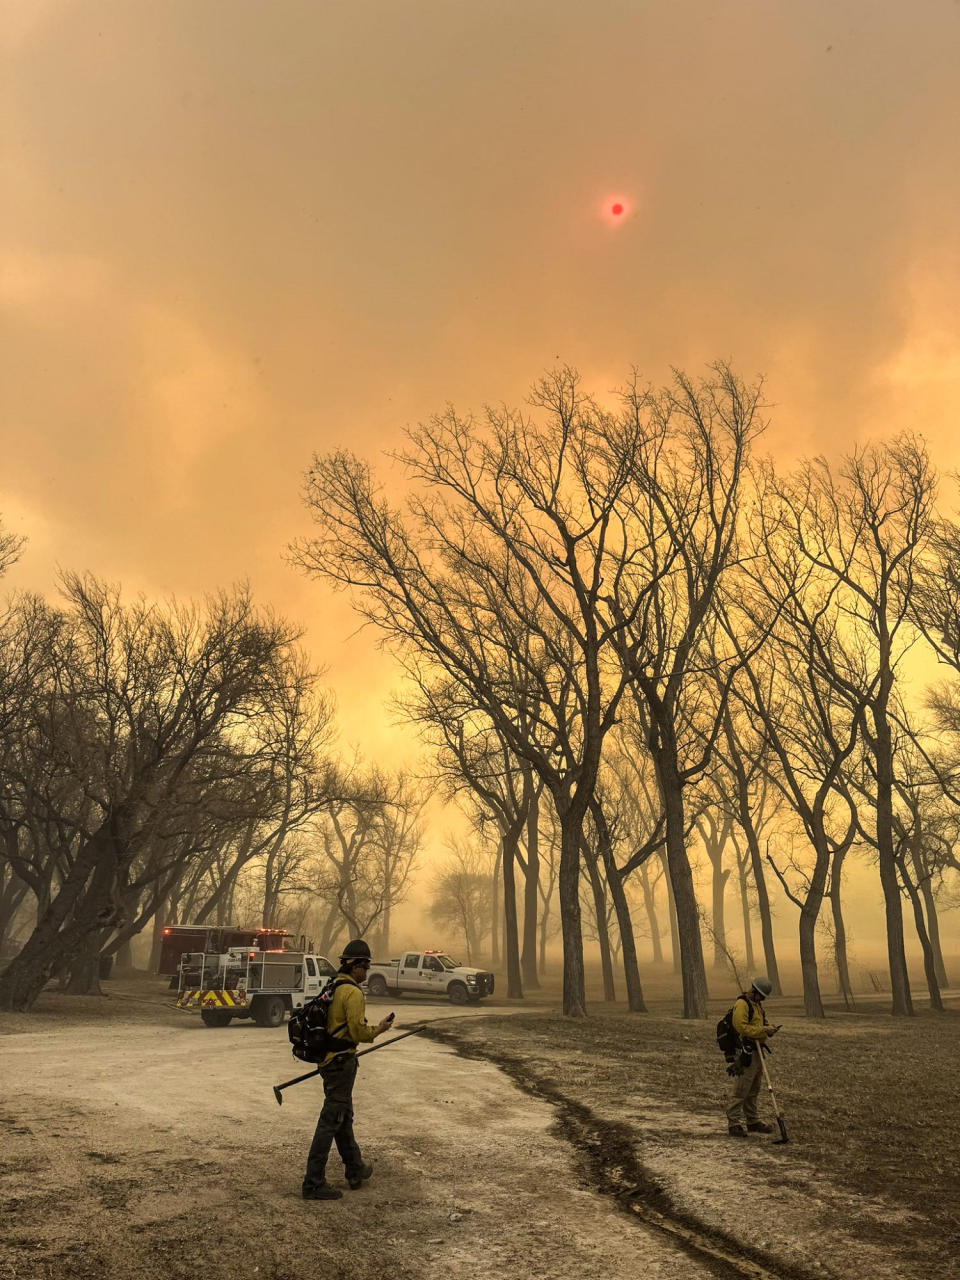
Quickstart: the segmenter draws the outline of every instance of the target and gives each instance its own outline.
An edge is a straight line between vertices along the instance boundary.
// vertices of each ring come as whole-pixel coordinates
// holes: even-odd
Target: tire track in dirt
[[[507,1075],[520,1090],[553,1106],[558,1114],[554,1132],[578,1151],[586,1167],[588,1184],[601,1193],[612,1198],[624,1212],[669,1236],[689,1253],[708,1264],[724,1280],[822,1280],[822,1276],[777,1260],[684,1212],[673,1203],[663,1186],[643,1165],[636,1155],[636,1136],[629,1126],[597,1117],[585,1105],[568,1097],[551,1081],[536,1075],[529,1061],[500,1051],[487,1050],[452,1031],[426,1025],[422,1034],[450,1047],[461,1057],[491,1062]]]

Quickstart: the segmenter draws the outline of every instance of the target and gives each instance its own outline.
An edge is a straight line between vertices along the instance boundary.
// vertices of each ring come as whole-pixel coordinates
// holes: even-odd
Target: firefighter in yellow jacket
[[[762,1078],[761,1054],[766,1043],[778,1029],[767,1022],[762,1004],[772,991],[772,984],[767,977],[756,977],[749,990],[741,993],[733,1005],[732,1025],[740,1040],[741,1047],[737,1053],[736,1064],[740,1069],[735,1078],[733,1100],[727,1111],[729,1135],[738,1138],[746,1137],[748,1133],[772,1133],[774,1128],[759,1118],[757,1100]]]
[[[302,1191],[305,1200],[335,1200],[341,1198],[342,1192],[328,1183],[325,1176],[327,1160],[334,1141],[343,1163],[348,1186],[355,1191],[373,1174],[372,1165],[365,1163],[353,1132],[353,1089],[358,1067],[356,1052],[358,1043],[368,1043],[392,1025],[392,1015],[371,1028],[366,1021],[364,993],[360,988],[371,962],[370,947],[361,939],[349,941],[340,958],[340,969],[327,1020],[328,1032],[340,1042],[335,1050],[327,1054],[320,1069],[324,1090],[324,1102],[308,1156]]]

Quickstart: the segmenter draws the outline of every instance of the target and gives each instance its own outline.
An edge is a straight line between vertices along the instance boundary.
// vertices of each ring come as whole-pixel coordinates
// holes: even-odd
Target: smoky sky
[[[257,0],[35,2],[9,10],[5,25],[1,512],[30,543],[9,584],[51,591],[55,566],[86,569],[150,594],[198,594],[249,577],[258,596],[307,623],[310,644],[349,711],[381,697],[393,676],[372,682],[346,606],[284,564],[283,547],[309,527],[298,493],[312,451],[347,446],[369,453],[396,444],[403,427],[445,406],[520,401],[533,378],[558,360],[578,366],[594,391],[615,388],[635,365],[652,382],[722,357],[746,377],[766,376],[771,449],[790,458],[901,430],[924,431],[943,467],[958,465],[953,426],[960,395],[956,210],[960,204],[960,4],[893,0],[661,0],[657,3],[566,0]],[[626,215],[610,219],[611,200],[624,200]]]

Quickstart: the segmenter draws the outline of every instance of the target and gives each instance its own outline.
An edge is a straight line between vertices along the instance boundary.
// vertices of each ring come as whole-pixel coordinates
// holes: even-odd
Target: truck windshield
[[[450,970],[460,968],[459,962],[446,955],[440,954],[437,958],[445,970]]]

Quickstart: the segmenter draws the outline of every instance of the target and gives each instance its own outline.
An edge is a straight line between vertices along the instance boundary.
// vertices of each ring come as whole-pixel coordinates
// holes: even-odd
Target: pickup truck
[[[434,951],[408,953],[387,962],[373,963],[368,972],[366,987],[371,996],[381,996],[409,992],[448,997],[453,1004],[476,1002],[494,992],[494,975],[490,972],[463,966],[446,954]]]

